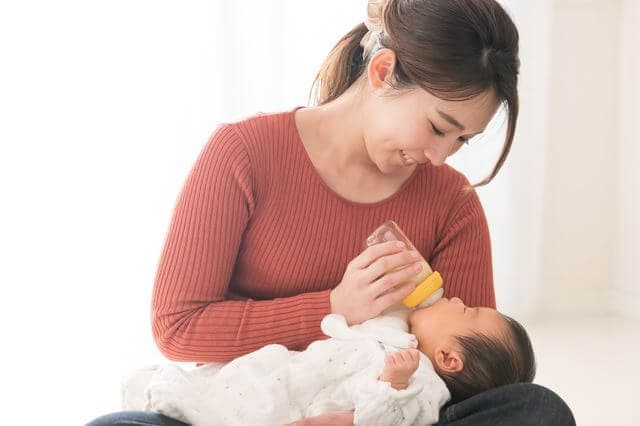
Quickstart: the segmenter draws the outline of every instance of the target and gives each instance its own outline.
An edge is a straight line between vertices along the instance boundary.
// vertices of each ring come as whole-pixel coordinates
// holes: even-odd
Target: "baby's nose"
[[[451,299],[450,297],[450,301],[455,303],[459,303],[463,304],[462,300],[460,298],[456,297],[452,297]]]

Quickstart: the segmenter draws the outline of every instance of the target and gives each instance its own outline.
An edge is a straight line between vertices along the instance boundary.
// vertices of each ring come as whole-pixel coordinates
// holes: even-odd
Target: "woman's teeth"
[[[415,163],[415,160],[407,154],[404,150],[400,150],[402,158],[404,159],[404,163],[407,165],[411,165]]]

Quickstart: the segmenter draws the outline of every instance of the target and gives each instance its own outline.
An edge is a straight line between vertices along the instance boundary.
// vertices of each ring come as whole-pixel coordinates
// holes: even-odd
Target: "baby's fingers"
[[[412,361],[419,362],[420,358],[420,352],[416,349],[410,348],[412,349],[407,349],[405,352],[409,357]]]
[[[385,357],[385,365],[394,366],[398,363],[397,362],[396,354],[387,354]]]
[[[406,361],[402,354],[402,352],[395,352],[391,354],[388,354],[386,358],[390,359],[389,360],[389,364],[393,366],[400,367],[404,367],[406,363]]]
[[[414,350],[406,350],[397,353],[399,360],[397,365],[409,371],[415,371],[419,364],[419,355],[417,349],[414,353]]]
[[[404,351],[400,351],[395,354],[397,358],[400,362],[407,362],[411,360],[410,356],[407,352],[403,350]]]

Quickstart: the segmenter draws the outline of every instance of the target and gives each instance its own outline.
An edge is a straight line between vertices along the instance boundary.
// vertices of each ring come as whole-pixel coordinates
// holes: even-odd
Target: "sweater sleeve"
[[[158,265],[152,297],[152,329],[155,342],[162,353],[170,360],[192,362],[224,362],[272,343],[279,343],[293,350],[302,350],[311,342],[325,337],[320,329],[320,320],[330,312],[329,290],[264,301],[241,299],[230,294],[229,285],[245,229],[253,211],[255,201],[251,162],[243,143],[231,124],[219,126],[205,146],[193,167],[179,195]]]
[[[494,290],[490,239],[487,221],[477,193],[473,190],[461,190],[460,194],[452,207],[450,217],[445,224],[443,232],[434,249],[430,263],[434,270],[439,271],[443,278],[445,297],[459,297],[466,304],[470,306],[483,306],[495,308],[496,304]]]

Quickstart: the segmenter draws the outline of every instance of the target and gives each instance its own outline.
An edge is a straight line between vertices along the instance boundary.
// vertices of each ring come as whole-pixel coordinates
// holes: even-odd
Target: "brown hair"
[[[482,335],[477,333],[470,336],[460,336],[456,338],[461,347],[461,352],[463,359],[463,368],[460,372],[453,374],[446,374],[439,372],[451,394],[451,403],[455,403],[487,390],[505,385],[519,383],[531,383],[535,376],[536,368],[535,357],[531,342],[525,329],[515,320],[507,316],[502,315],[506,322],[506,335],[499,338]]]
[[[394,73],[395,89],[404,89],[418,86],[440,98],[451,101],[470,99],[490,89],[494,90],[498,98],[508,110],[508,123],[505,141],[501,154],[490,175],[474,186],[479,186],[489,183],[496,175],[506,160],[513,141],[519,109],[517,86],[519,67],[518,50],[519,36],[516,26],[501,5],[496,0],[388,0],[381,13],[384,29],[376,48],[389,48],[395,52],[397,61]],[[362,74],[375,49],[364,58],[360,42],[369,30],[362,22],[340,39],[326,58],[313,83],[311,96],[318,105],[330,102],[346,91]]]

